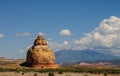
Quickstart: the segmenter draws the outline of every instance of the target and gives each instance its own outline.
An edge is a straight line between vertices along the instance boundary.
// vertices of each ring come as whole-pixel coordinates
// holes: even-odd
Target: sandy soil
[[[0,72],[0,76],[34,76],[35,72],[30,72],[22,74],[22,72],[18,73],[12,72]],[[55,73],[54,72],[55,76],[85,76],[86,73],[65,73],[61,74]],[[93,74],[87,73],[88,76],[105,76],[102,74]],[[48,73],[37,73],[37,76],[48,76]],[[120,76],[120,74],[108,74],[108,76]]]

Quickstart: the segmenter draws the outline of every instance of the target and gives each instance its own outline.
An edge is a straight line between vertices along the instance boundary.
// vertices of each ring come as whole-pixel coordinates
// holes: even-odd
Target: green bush
[[[86,73],[84,76],[88,76]]]
[[[63,74],[63,72],[64,71],[60,70],[59,69],[58,74]]]
[[[34,73],[34,76],[37,76],[37,73]]]
[[[107,72],[104,72],[104,76],[107,76]]]
[[[53,72],[49,72],[48,76],[55,76]]]

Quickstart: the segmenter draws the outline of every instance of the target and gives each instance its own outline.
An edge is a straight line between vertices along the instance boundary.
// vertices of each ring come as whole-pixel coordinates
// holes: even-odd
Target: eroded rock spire
[[[47,42],[42,35],[39,35],[37,39],[35,39],[34,44],[31,48],[29,48],[27,53],[27,57],[26,61],[28,66],[36,67],[45,68],[56,68],[59,66],[55,64],[55,57],[54,53],[48,46]]]

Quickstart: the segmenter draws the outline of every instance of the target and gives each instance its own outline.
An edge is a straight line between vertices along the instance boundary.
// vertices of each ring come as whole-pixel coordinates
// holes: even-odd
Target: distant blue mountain
[[[68,62],[75,62],[88,61],[96,61],[103,60],[101,61],[106,60],[120,60],[120,57],[114,56],[110,54],[99,53],[91,50],[83,50],[79,51],[78,49],[78,51],[68,50],[63,50],[55,52],[56,60],[57,63]]]

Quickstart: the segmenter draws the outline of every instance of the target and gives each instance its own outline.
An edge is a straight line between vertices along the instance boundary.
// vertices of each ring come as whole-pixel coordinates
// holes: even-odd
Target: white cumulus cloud
[[[100,24],[98,28],[94,28],[96,29],[90,33],[84,34],[86,35],[79,40],[74,41],[75,46],[76,45],[78,45],[74,47],[74,49],[78,49],[76,50],[83,49],[97,49],[108,50],[112,53],[119,54],[120,56],[120,50],[117,49],[120,49],[120,18],[113,16],[112,16],[108,19],[104,19]],[[80,46],[79,49],[77,46]]]
[[[60,31],[60,35],[67,36],[71,36],[72,35],[71,31],[67,29],[64,29]]]
[[[0,38],[3,38],[4,36],[4,35],[0,33]]]
[[[26,32],[22,33],[18,33],[16,34],[17,38],[19,36],[26,36],[26,37],[30,36],[30,33]]]

